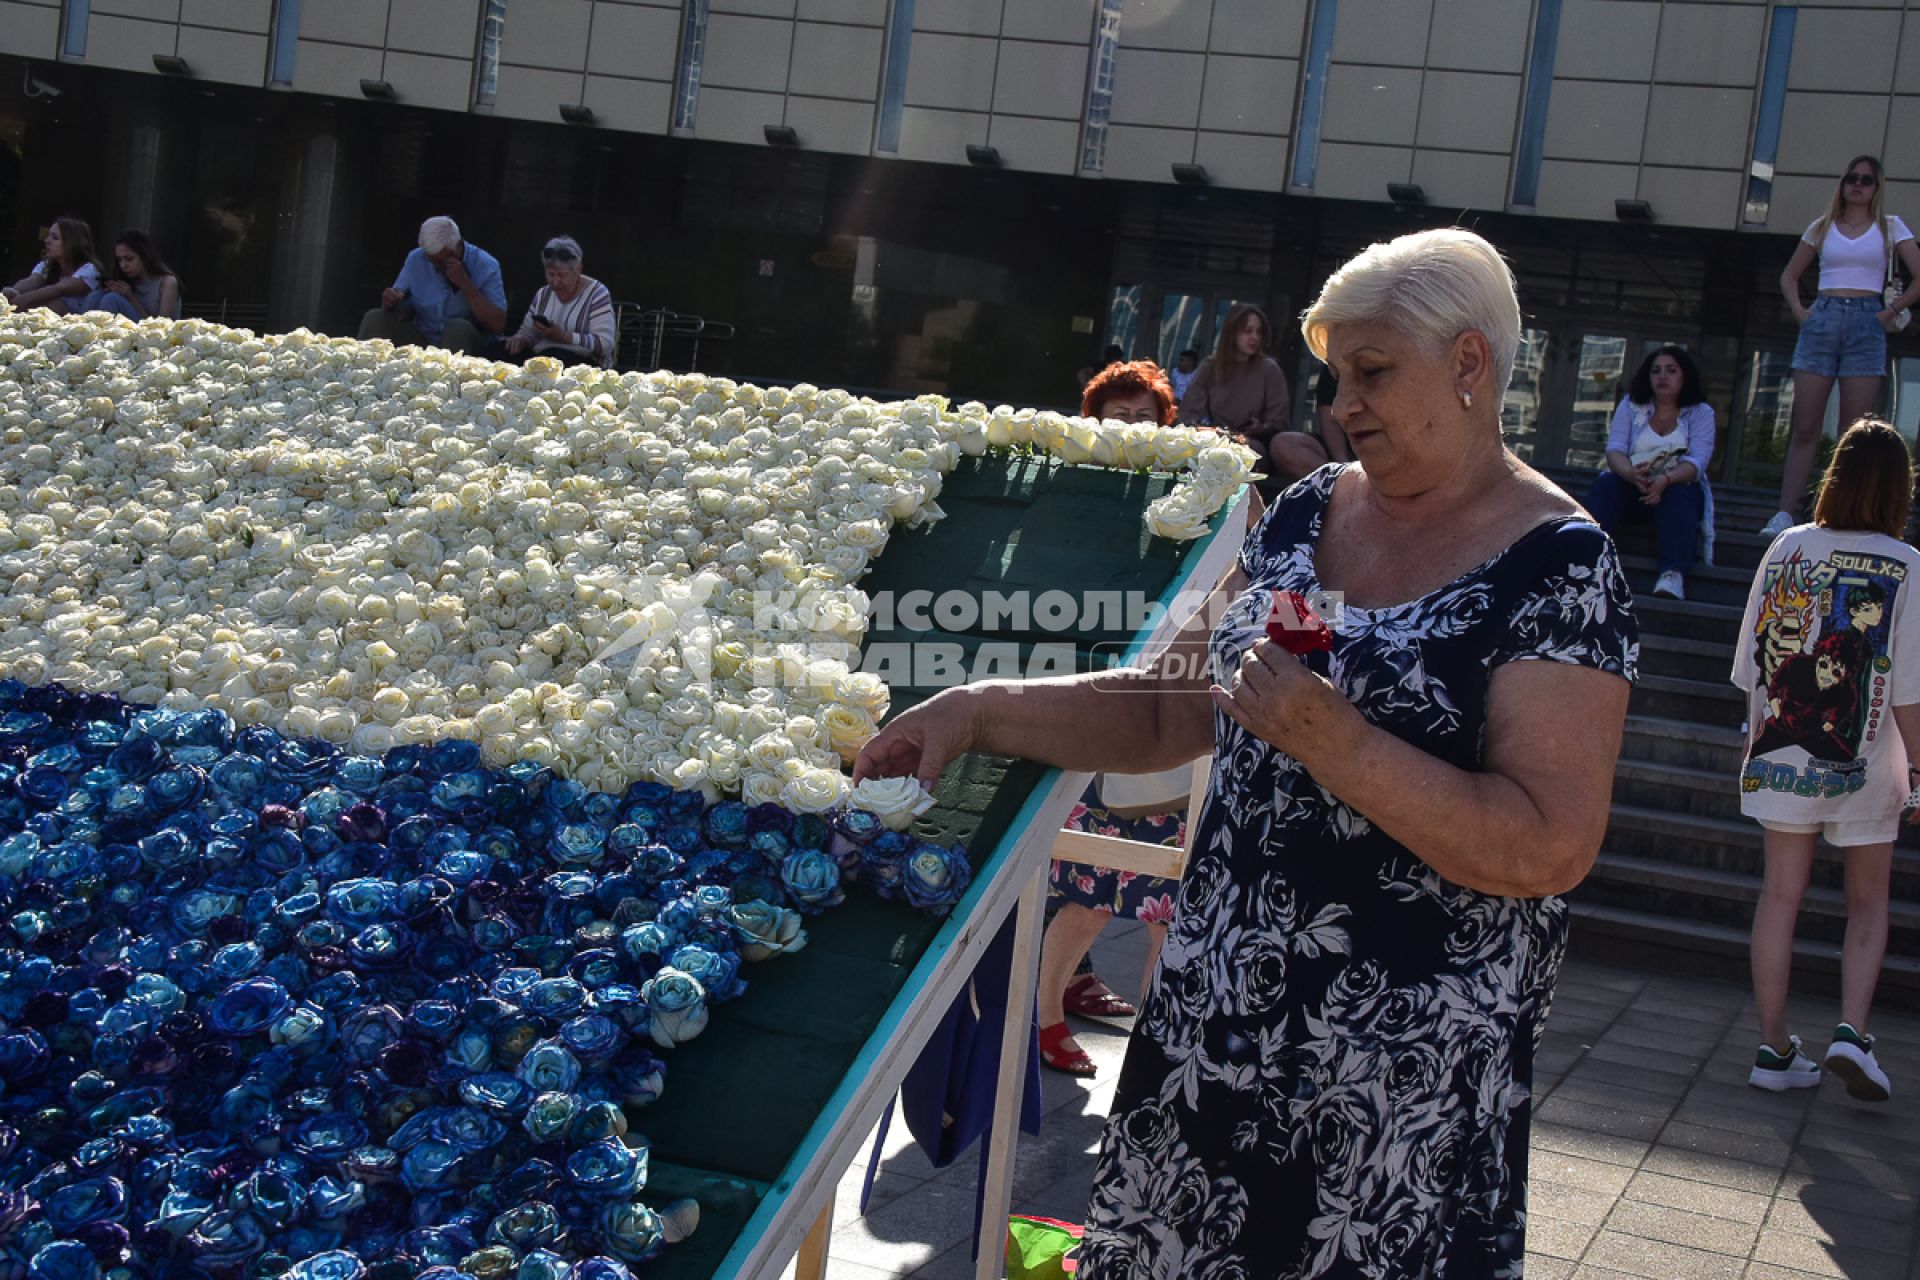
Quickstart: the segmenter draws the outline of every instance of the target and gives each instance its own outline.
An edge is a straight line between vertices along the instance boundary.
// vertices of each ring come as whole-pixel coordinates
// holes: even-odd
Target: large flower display
[[[1098,466],[1185,468],[1185,480],[1148,515],[1166,537],[1196,537],[1246,477],[1250,454],[1213,436],[923,400],[885,406],[814,388],[762,389],[715,379],[500,364],[373,343],[0,310],[0,692],[0,1278],[242,1276],[616,1280],[696,1227],[697,1205],[646,1200],[648,1153],[628,1114],[662,1097],[671,1053],[749,986],[742,968],[804,948],[806,924],[857,884],[925,911],[949,910],[972,877],[965,851],[918,840],[907,828],[931,800],[909,779],[849,786],[843,770],[887,709],[885,684],[855,668],[868,605],[856,582],[897,524],[936,520],[941,477],[963,457],[998,445]]]

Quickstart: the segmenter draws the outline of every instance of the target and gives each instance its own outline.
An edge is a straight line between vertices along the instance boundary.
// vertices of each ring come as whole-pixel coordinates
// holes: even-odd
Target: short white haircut
[[[1502,255],[1484,237],[1456,227],[1413,233],[1370,246],[1333,273],[1302,318],[1301,331],[1311,352],[1325,360],[1329,330],[1344,324],[1384,324],[1420,343],[1437,356],[1445,353],[1462,333],[1478,330],[1489,344],[1495,379],[1494,396],[1504,394],[1515,365],[1522,323],[1512,273]]]
[[[446,216],[435,216],[427,219],[421,224],[419,235],[419,247],[430,256],[452,248],[461,241],[461,232],[454,220]]]

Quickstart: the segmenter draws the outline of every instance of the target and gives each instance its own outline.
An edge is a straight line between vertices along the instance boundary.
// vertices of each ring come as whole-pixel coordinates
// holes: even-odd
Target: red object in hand
[[[1331,631],[1323,619],[1317,615],[1305,597],[1299,592],[1274,590],[1272,608],[1267,619],[1266,634],[1270,640],[1294,656],[1301,657],[1317,652],[1330,652],[1332,647]]]

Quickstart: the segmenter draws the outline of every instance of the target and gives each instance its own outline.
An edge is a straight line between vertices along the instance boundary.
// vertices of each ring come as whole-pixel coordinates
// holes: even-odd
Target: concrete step
[[[1748,980],[1750,929],[1677,919],[1642,910],[1571,898],[1570,951],[1585,958],[1623,960],[1642,966],[1667,968],[1693,976],[1717,977],[1734,981]],[[1797,938],[1794,951],[1794,990],[1797,995],[1838,996],[1840,950],[1836,944]],[[1920,1009],[1920,958],[1890,952],[1884,960],[1875,997],[1875,1006],[1911,1010]],[[1822,1043],[1826,1028],[1814,1028],[1815,1044]]]
[[[1731,671],[1734,653],[1733,646],[1679,635],[1645,632],[1640,637],[1640,671],[1643,676],[1675,677],[1706,682],[1726,681]]]
[[[1733,525],[1722,519],[1716,522],[1716,536],[1714,548],[1714,564],[1719,567],[1753,572],[1772,540],[1757,536],[1758,520],[1750,526],[1744,523]],[[1630,524],[1617,529],[1614,534],[1615,542],[1624,555],[1652,556],[1656,548],[1656,533],[1651,525]]]
[[[1604,848],[1606,855],[1746,876],[1757,885],[1764,872],[1763,831],[1755,821],[1738,816],[1728,817],[1663,809],[1618,798],[1611,808]],[[1890,888],[1892,899],[1920,907],[1920,850],[1897,845],[1893,854]],[[1844,887],[1845,851],[1822,842],[1817,847],[1809,883],[1838,891]],[[1697,771],[1690,771],[1695,781],[1706,783]]]
[[[1636,619],[1642,633],[1681,636],[1726,645],[1729,652],[1736,639],[1744,611],[1742,606],[1692,601],[1675,601],[1662,597],[1636,596],[1634,604]]]
[[[1762,886],[1762,876],[1604,852],[1574,896],[1581,900],[1738,929],[1749,929]],[[1838,944],[1843,938],[1847,911],[1844,887],[1810,883],[1802,899],[1797,936]],[[1888,949],[1895,954],[1920,955],[1920,906],[1897,898],[1890,903]]]
[[[1675,814],[1735,821],[1741,819],[1738,770],[1706,769],[1631,758],[1624,755],[1615,764],[1613,798],[1617,803]]]
[[[1731,778],[1737,776],[1744,759],[1744,736],[1736,729],[1696,723],[1665,716],[1630,714],[1626,722],[1622,754],[1644,762],[1675,764]]]
[[[1686,600],[1744,607],[1754,576],[1754,570],[1698,564],[1684,576]],[[1657,561],[1654,556],[1629,552],[1623,549],[1622,564],[1637,598],[1650,595],[1658,574]]]
[[[1647,716],[1655,714],[1706,725],[1738,729],[1746,720],[1746,698],[1736,687],[1726,682],[1647,674],[1643,672],[1633,688],[1630,698],[1630,711]]]

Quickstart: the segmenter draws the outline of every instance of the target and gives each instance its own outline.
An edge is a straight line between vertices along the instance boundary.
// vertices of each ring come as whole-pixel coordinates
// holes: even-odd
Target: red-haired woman
[[[1823,1071],[1787,1029],[1787,1000],[1797,917],[1821,835],[1844,855],[1847,913],[1841,960],[1841,1013],[1823,1062],[1856,1099],[1886,1102],[1891,1090],[1865,1027],[1887,942],[1891,861],[1901,811],[1914,806],[1915,754],[1920,738],[1920,553],[1901,540],[1912,506],[1913,468],[1906,442],[1891,425],[1864,418],[1843,433],[1816,500],[1814,523],[1791,527],[1773,540],[1750,594],[1733,673],[1733,683],[1748,691],[1750,739],[1741,780],[1742,812],[1764,827],[1764,883],[1752,926],[1751,965],[1761,1038],[1749,1083],[1770,1091],[1815,1087]]]
[[[1152,939],[1145,971],[1149,975],[1164,938],[1176,887],[1173,881],[1077,863],[1053,863],[1049,897],[1050,918],[1043,941],[1037,997],[1042,1061],[1052,1069],[1075,1075],[1094,1075],[1096,1065],[1074,1040],[1064,1020],[1067,1012],[1096,1017],[1132,1017],[1136,1007],[1109,989],[1095,973],[1088,957],[1089,948],[1116,914],[1145,923]],[[1131,423],[1172,424],[1177,408],[1169,378],[1153,361],[1112,364],[1090,380],[1082,400],[1082,417]],[[1095,781],[1069,817],[1066,828],[1147,843],[1180,846],[1184,841],[1186,799],[1177,800],[1169,811],[1116,810],[1102,803],[1102,780]]]

